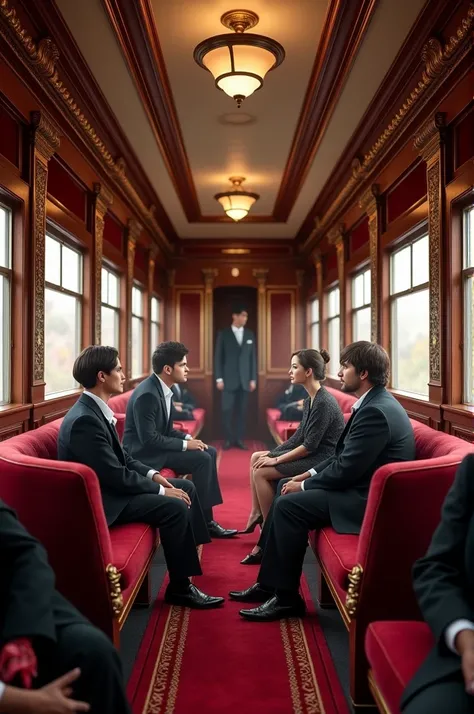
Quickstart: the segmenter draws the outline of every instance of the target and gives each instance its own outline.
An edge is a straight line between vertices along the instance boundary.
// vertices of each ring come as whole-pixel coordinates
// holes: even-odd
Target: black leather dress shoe
[[[234,443],[234,445],[235,447],[240,449],[243,450],[248,450],[248,447],[241,441],[239,440]]]
[[[272,596],[272,592],[269,591],[262,588],[259,583],[256,583],[243,591],[230,591],[229,596],[232,600],[243,602],[267,602]]]
[[[282,604],[277,596],[273,596],[260,606],[250,609],[243,609],[238,612],[244,619],[261,622],[268,622],[278,620],[285,618],[300,617],[305,614],[305,606],[304,602],[300,597],[290,604]]]
[[[223,448],[224,450],[228,450],[232,448],[233,445],[232,442],[227,440],[227,441],[224,442]]]
[[[168,586],[165,595],[165,602],[175,605],[197,609],[208,609],[215,608],[221,605],[224,601],[224,597],[216,597],[207,595],[198,589],[194,584],[190,584],[188,589],[184,591],[179,591],[175,592]]]
[[[215,521],[210,521],[207,525],[208,531],[211,538],[231,538],[237,534],[237,529],[225,529]]]

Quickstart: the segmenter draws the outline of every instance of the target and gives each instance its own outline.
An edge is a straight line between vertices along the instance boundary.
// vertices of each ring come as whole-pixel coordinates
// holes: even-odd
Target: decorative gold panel
[[[113,195],[105,186],[99,183],[94,183],[95,202],[94,219],[94,266],[95,283],[94,287],[95,301],[94,344],[101,344],[101,279],[103,248],[104,221],[108,208],[113,204]]]

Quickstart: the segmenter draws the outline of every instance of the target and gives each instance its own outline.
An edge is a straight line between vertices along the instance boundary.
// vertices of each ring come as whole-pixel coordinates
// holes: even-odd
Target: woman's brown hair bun
[[[321,356],[326,364],[330,361],[330,356],[327,350],[323,349],[321,349],[320,352]]]

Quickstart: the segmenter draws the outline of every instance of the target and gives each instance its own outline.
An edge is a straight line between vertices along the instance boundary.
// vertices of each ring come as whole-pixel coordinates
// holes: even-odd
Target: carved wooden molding
[[[173,269],[168,269],[166,272],[167,276],[168,286],[169,288],[173,288],[175,285],[176,269],[172,268]]]
[[[442,112],[438,112],[424,124],[422,128],[414,138],[414,147],[420,154],[423,159],[427,162],[438,152],[445,138],[446,114]]]
[[[204,281],[206,288],[206,292],[212,292],[214,281],[219,274],[219,270],[215,268],[203,268],[202,271]]]
[[[154,290],[154,282],[155,272],[156,260],[158,253],[156,246],[152,246],[149,251],[148,256],[148,289],[150,300],[151,298],[151,294]]]
[[[304,285],[305,278],[306,272],[304,269],[298,269],[294,272],[296,272],[296,279],[297,287],[301,289]]]
[[[122,158],[114,159],[104,142],[100,137],[59,77],[57,66],[59,51],[51,38],[43,38],[37,43],[24,29],[15,11],[7,0],[0,0],[0,33],[21,61],[46,89],[50,95],[51,91],[55,94],[58,108],[72,126],[79,129],[101,161],[103,167],[111,181],[122,190],[139,216],[147,226],[154,237],[172,252],[173,248],[154,216],[153,207],[147,208],[126,175],[125,163]]]
[[[257,279],[258,287],[258,368],[261,375],[265,374],[267,345],[266,344],[266,303],[267,299],[266,292],[266,283],[269,270],[264,268],[254,268],[252,272],[253,276]]]
[[[372,184],[362,195],[359,201],[359,206],[369,218],[369,238],[371,281],[371,340],[375,342],[379,341],[378,318],[378,312],[379,308],[378,299],[378,242],[379,226],[378,207],[380,199],[380,188],[378,184]]]
[[[441,385],[441,323],[442,319],[441,308],[441,257],[442,251],[441,240],[442,230],[441,183],[441,163],[439,159],[428,167],[427,183],[428,187],[430,260],[429,270],[430,284],[429,298],[430,306],[430,348],[429,352],[430,366],[430,385]]]
[[[93,188],[95,197],[94,214],[94,240],[95,282],[94,286],[95,298],[94,344],[101,344],[101,298],[103,243],[104,225],[105,216],[108,209],[113,203],[113,194],[105,185],[95,182]]]
[[[253,276],[257,279],[258,284],[259,292],[263,290],[264,291],[269,270],[262,268],[255,268],[252,272]]]
[[[321,298],[323,289],[322,268],[322,256],[320,250],[315,250],[312,254],[314,264],[316,273],[316,291],[320,299]]]
[[[44,330],[45,296],[45,245],[48,163],[50,159],[60,146],[60,133],[53,121],[43,112],[36,111],[31,113],[32,165],[31,207],[32,221],[32,257],[34,280],[34,343],[33,366],[33,386],[42,385],[44,381]]]
[[[202,274],[205,285],[204,306],[204,367],[206,375],[212,375],[213,367],[213,288],[215,279],[219,273],[218,268],[202,268]]]
[[[378,164],[383,159],[393,135],[400,130],[404,130],[413,120],[416,114],[435,92],[448,75],[452,72],[470,50],[472,43],[471,37],[474,26],[474,2],[471,2],[466,16],[455,33],[444,46],[435,38],[430,38],[421,52],[421,59],[424,65],[420,79],[416,85],[385,129],[367,153],[361,158],[355,157],[352,166],[352,176],[325,213],[320,219],[316,228],[305,242],[302,249],[308,247],[315,237],[317,241],[327,232],[327,228],[335,220],[361,183],[367,180]],[[424,102],[419,101],[423,98]]]

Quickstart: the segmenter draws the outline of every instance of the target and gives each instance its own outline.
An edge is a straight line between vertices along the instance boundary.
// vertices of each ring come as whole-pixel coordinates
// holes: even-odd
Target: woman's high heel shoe
[[[257,553],[251,553],[246,556],[245,557],[241,562],[241,564],[248,565],[260,565],[262,561],[263,557],[263,550],[259,550],[259,552]]]
[[[259,513],[259,516],[248,525],[245,530],[238,531],[239,534],[248,534],[253,533],[257,525],[261,525],[263,522],[263,515]]]

